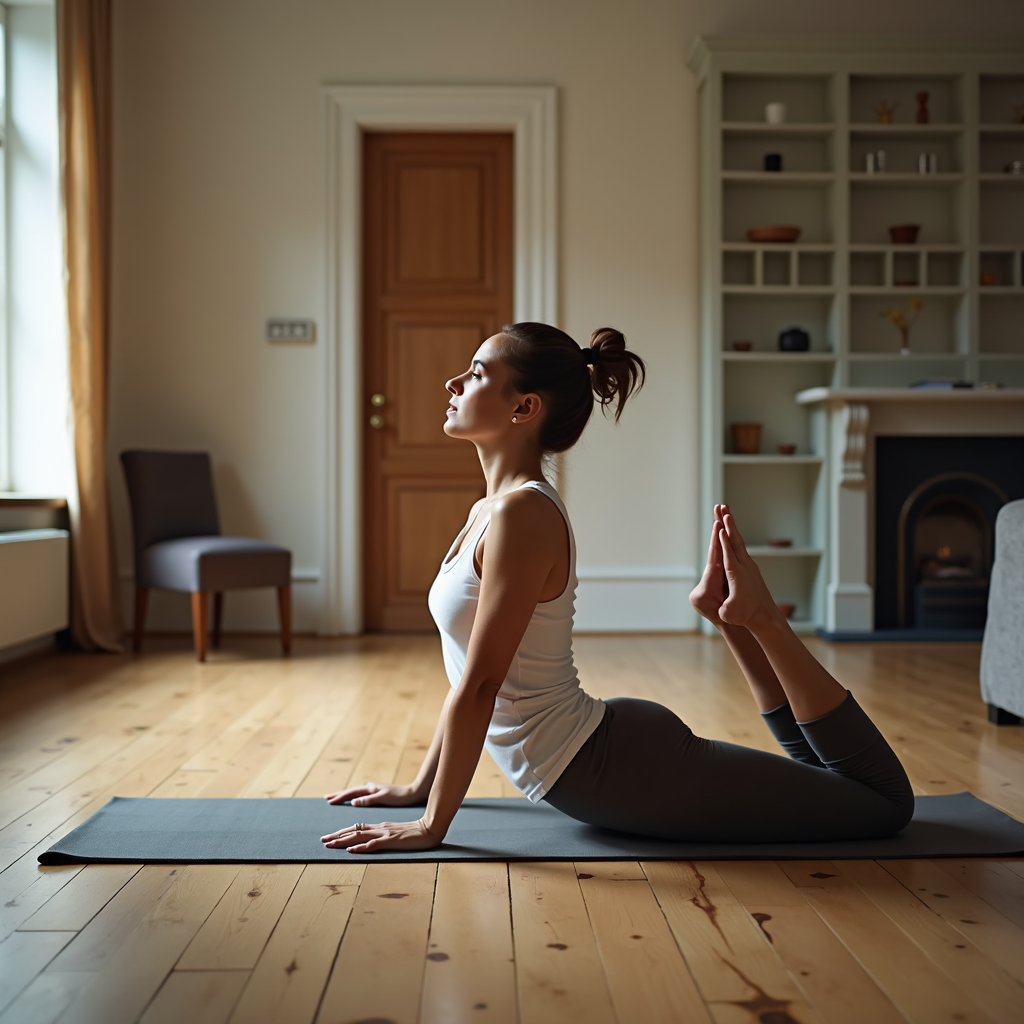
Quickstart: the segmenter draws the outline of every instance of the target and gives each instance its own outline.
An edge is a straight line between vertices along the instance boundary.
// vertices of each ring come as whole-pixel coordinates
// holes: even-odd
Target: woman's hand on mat
[[[412,822],[388,822],[373,824],[355,824],[337,832],[321,837],[321,842],[329,849],[345,849],[353,853],[365,853],[388,850],[418,851],[433,848],[443,842],[444,836],[430,832],[422,819]]]
[[[719,535],[723,529],[722,518],[729,508],[724,505],[716,505],[707,562],[701,579],[689,596],[690,603],[695,610],[718,628],[723,624],[718,611],[728,595],[728,587],[725,574],[722,549]]]
[[[742,536],[731,513],[726,510],[722,517],[719,538],[728,590],[728,594],[718,611],[722,621],[728,625],[745,626],[750,629],[785,621],[766,585],[756,563],[748,553]]]
[[[371,806],[407,806],[425,803],[426,794],[419,792],[413,785],[385,785],[370,782],[325,796],[328,803],[334,805],[350,802],[354,806],[366,807]]]

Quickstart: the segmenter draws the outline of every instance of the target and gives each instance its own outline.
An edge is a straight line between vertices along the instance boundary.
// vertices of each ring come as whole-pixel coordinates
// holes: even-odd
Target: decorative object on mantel
[[[919,224],[900,224],[891,226],[887,229],[893,245],[911,245],[916,242],[921,229]]]
[[[921,90],[915,94],[915,99],[917,103],[916,116],[916,123],[924,125],[929,123],[930,118],[928,106],[929,92]]]
[[[770,547],[783,549],[792,547],[793,542],[791,538],[769,538],[767,542]]]
[[[901,343],[900,355],[907,355],[911,353],[909,336],[910,330],[923,308],[923,302],[918,296],[909,300],[909,309],[905,310],[892,307],[885,307],[880,312],[880,316],[888,320],[900,333]]]
[[[786,456],[791,456],[795,454],[797,447],[795,444],[778,444],[777,447],[779,454]]]
[[[733,447],[736,454],[752,455],[760,452],[762,428],[762,423],[734,423],[730,425]]]
[[[763,225],[750,228],[747,232],[747,237],[750,242],[773,243],[795,243],[799,238],[803,229],[797,226],[787,225]]]
[[[793,615],[796,609],[796,605],[792,603],[787,603],[777,602],[777,606],[779,610],[784,616],[785,618],[790,619]]]
[[[993,381],[983,381],[978,384],[978,390],[987,391],[995,391],[1003,389],[1005,385],[1001,382]]]
[[[878,117],[881,124],[889,125],[893,123],[893,116],[896,110],[899,106],[899,100],[889,100],[884,98],[875,102],[872,107],[873,110]]]
[[[943,377],[932,377],[913,382],[908,386],[911,388],[925,390],[947,390],[973,388],[973,382],[959,378]]]
[[[778,335],[778,349],[783,352],[807,352],[810,348],[810,334],[799,326],[792,326]]]
[[[732,346],[733,350],[737,352],[748,352],[752,350],[754,344],[750,341],[733,341]]]
[[[765,108],[765,118],[768,123],[773,124],[781,124],[786,121],[787,113],[787,109],[785,104],[780,102],[769,102]]]
[[[764,155],[763,162],[764,172],[781,172],[783,169],[783,158],[782,154],[776,153],[768,153]]]

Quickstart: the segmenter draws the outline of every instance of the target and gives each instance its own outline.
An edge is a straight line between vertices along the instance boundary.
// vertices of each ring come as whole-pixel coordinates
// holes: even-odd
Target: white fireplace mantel
[[[1024,435],[1024,389],[990,389],[829,388],[821,387],[800,391],[795,397],[798,404],[812,407],[812,430],[818,451],[824,452],[827,493],[827,512],[825,566],[827,576],[825,622],[828,633],[868,633],[874,629],[874,443],[876,436],[907,435],[956,436],[1001,436]]]

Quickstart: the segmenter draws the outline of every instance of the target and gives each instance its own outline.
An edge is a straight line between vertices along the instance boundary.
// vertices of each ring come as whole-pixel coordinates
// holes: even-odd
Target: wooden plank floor
[[[273,640],[228,638],[226,649],[199,666],[181,639],[152,640],[144,656],[49,656],[0,669],[0,1024],[165,1024],[312,1024],[448,1022],[632,1024],[686,1021],[722,1024],[1012,1022],[1024,1021],[1024,860],[816,862],[215,865],[99,865],[39,868],[36,855],[114,796],[319,796],[350,781],[410,778],[427,746],[447,688],[436,638],[370,637],[339,641],[301,640],[291,661],[277,659]],[[1024,821],[1024,728],[990,726],[977,692],[978,645],[825,645],[811,640],[815,652],[866,707],[903,757],[918,794],[971,791]],[[700,734],[773,749],[740,676],[717,639],[678,637],[578,637],[577,658],[586,687],[597,696],[642,696],[669,704]],[[516,796],[485,754],[469,795]]]

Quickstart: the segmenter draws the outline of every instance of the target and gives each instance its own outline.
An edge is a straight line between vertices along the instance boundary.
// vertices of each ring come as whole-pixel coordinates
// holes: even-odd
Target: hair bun
[[[627,397],[642,387],[645,379],[645,364],[638,356],[627,350],[625,338],[621,331],[611,327],[601,327],[591,333],[590,349],[595,354],[592,384],[595,395],[603,408],[615,403],[615,421],[619,419]]]

